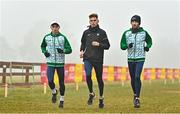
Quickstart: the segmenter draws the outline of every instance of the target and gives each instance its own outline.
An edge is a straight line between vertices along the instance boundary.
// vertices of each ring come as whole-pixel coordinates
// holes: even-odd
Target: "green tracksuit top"
[[[137,32],[133,33],[132,30],[133,29],[130,29],[124,32],[121,39],[120,46],[122,50],[126,50],[127,48],[128,54],[128,62],[132,62],[145,61],[145,52],[144,47],[151,48],[152,44],[152,40],[150,36],[147,31],[146,31],[141,27],[140,27]],[[128,48],[128,45],[131,43],[133,43],[133,47],[132,48]]]
[[[54,34],[50,33],[46,35],[45,36],[41,44],[41,48],[42,52],[43,53],[47,52],[50,53],[50,56],[46,58],[46,62],[48,66],[57,67],[63,67],[65,62],[65,54],[70,54],[72,51],[70,44],[66,37],[67,36],[62,35],[64,34],[58,33],[60,34]],[[63,49],[64,53],[58,53],[57,48]]]

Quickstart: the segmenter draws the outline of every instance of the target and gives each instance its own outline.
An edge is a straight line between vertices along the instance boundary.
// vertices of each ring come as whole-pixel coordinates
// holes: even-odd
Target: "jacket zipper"
[[[54,38],[54,46],[55,58],[55,68],[56,66],[56,55],[55,42],[55,36]]]
[[[137,33],[135,34],[135,38],[134,51],[134,60],[135,58],[136,46],[136,39]]]

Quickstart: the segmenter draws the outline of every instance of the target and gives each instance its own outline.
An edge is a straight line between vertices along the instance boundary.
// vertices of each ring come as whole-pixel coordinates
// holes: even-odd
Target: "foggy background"
[[[124,31],[130,28],[130,18],[135,14],[141,15],[142,21],[141,27],[148,31],[152,38],[153,42],[153,46],[147,54],[146,62],[144,67],[155,67],[180,68],[180,21],[180,0],[165,0],[167,1],[159,0],[118,0],[63,0],[58,0],[1,0],[0,2],[0,61],[12,61],[35,62],[45,62],[44,56],[41,52],[40,47],[42,40],[45,35],[50,32],[49,26],[52,21],[56,20],[60,21],[61,31],[68,39],[71,45],[73,50],[72,54],[66,56],[66,63],[82,63],[82,59],[79,58],[79,50],[81,37],[84,30],[87,29],[88,21],[88,15],[95,12],[99,15],[100,27],[106,31],[111,45],[110,50],[105,51],[105,65],[127,66],[127,52],[120,49],[120,43],[121,37]]]

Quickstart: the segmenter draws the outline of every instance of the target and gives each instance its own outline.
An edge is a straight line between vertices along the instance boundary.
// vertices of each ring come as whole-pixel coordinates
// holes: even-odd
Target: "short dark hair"
[[[93,13],[89,15],[89,18],[95,17],[98,18],[98,14],[94,13]]]

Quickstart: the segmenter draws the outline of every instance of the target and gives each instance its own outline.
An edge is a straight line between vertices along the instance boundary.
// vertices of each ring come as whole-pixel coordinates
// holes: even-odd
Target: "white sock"
[[[60,96],[60,101],[64,101],[64,96]]]
[[[56,92],[57,92],[55,88],[53,89],[52,90],[52,94],[56,94]]]
[[[93,91],[92,93],[88,93],[94,96],[95,95]]]
[[[136,97],[136,99],[141,99],[138,97]]]
[[[99,96],[99,99],[104,99],[104,97],[103,96]]]

